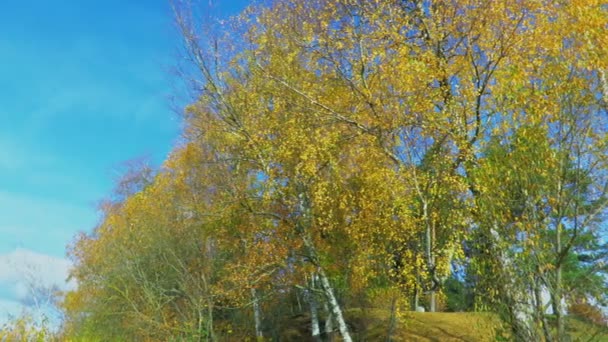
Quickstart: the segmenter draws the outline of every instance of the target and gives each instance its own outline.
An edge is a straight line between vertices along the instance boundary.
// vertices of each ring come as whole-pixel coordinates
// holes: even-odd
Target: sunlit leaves
[[[216,60],[197,59],[202,93],[186,110],[183,140],[151,181],[122,200],[105,203],[103,220],[92,234],[79,237],[71,252],[78,265],[73,273],[81,285],[65,302],[75,321],[86,318],[87,309],[99,322],[116,324],[137,336],[168,333],[211,338],[213,314],[228,308],[246,309],[252,287],[271,298],[279,298],[305,283],[312,272],[324,271],[339,285],[344,297],[383,292],[413,295],[418,290],[437,292],[456,264],[469,265],[465,272],[476,275],[478,300],[527,305],[528,294],[539,281],[550,288],[561,282],[556,273],[578,241],[579,232],[591,233],[605,210],[608,138],[602,78],[606,70],[606,6],[591,0],[566,2],[526,1],[312,1],[277,1],[266,7],[255,8],[240,17],[239,47],[220,51],[193,51],[196,56],[215,56]],[[167,296],[177,283],[184,298]]]

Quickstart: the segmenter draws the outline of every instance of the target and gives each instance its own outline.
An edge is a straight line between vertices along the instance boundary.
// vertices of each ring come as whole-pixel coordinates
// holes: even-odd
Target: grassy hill
[[[409,312],[397,321],[393,334],[393,341],[435,341],[439,342],[460,341],[478,342],[485,341],[510,341],[508,327],[495,315],[487,313],[444,313],[427,313]],[[347,317],[355,341],[386,341],[390,323],[390,316],[387,311],[376,309],[355,309],[347,311]],[[588,323],[576,318],[568,319],[567,331],[574,341],[583,341],[608,342],[608,328]],[[310,324],[309,317],[301,315],[293,318],[286,322],[281,337],[281,341],[310,341]],[[339,337],[333,340],[338,341]]]

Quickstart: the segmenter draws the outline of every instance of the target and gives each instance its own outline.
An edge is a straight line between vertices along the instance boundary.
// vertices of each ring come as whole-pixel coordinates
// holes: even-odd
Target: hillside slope
[[[461,313],[449,313],[445,312],[431,313],[408,312],[397,322],[393,334],[393,341],[447,342],[454,341],[483,342],[488,341],[510,341],[508,329],[494,314],[465,312]],[[390,316],[388,311],[376,309],[355,309],[347,311],[347,316],[355,341],[386,341],[390,323]],[[608,342],[608,327],[603,327],[584,322],[576,318],[568,319],[567,330],[573,341],[585,341]],[[288,341],[311,341],[310,334],[310,325],[308,316],[298,316],[291,319],[285,326],[281,335],[281,340]],[[337,335],[334,341],[340,340]]]

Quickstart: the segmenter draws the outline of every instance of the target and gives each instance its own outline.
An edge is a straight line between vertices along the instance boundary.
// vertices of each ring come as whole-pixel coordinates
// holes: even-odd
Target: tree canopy
[[[423,305],[431,312],[449,308],[497,312],[509,325],[515,340],[564,340],[567,306],[578,303],[606,303],[608,175],[608,8],[600,1],[438,1],[278,0],[252,7],[222,27],[213,27],[214,36],[203,36],[188,7],[173,3],[191,67],[195,97],[184,113],[183,138],[161,168],[128,174],[115,197],[103,203],[101,223],[90,233],[78,236],[70,248],[78,288],[65,298],[65,335],[90,340],[219,340],[251,337],[279,339],[284,318],[310,310],[313,321],[321,319],[328,335],[338,334],[346,341],[353,340],[345,311],[350,308],[383,306],[395,316]],[[545,315],[549,307],[556,317],[556,330],[551,329]],[[467,305],[449,296],[469,290]]]

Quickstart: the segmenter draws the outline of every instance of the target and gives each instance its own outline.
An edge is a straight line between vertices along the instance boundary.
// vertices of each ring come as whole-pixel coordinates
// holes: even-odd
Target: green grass
[[[601,326],[583,321],[583,320],[576,317],[568,317],[566,327],[566,331],[572,338],[573,342],[577,341],[584,342],[608,342],[608,326]]]
[[[407,312],[397,322],[393,334],[393,341],[439,341],[443,342],[458,341],[480,342],[487,341],[511,341],[508,327],[495,315],[487,313],[475,313],[471,312],[461,313],[429,313]],[[389,328],[390,314],[387,310],[375,309],[352,309],[345,312],[349,324],[354,341],[386,341]],[[608,342],[608,328],[588,323],[574,317],[568,317],[566,329],[571,337],[571,341]],[[310,341],[310,324],[307,316],[301,315],[291,319],[281,335],[281,341]],[[333,341],[340,341],[337,334]]]
[[[430,313],[408,312],[397,322],[393,335],[393,340],[400,341],[495,341],[497,337],[502,336],[506,337],[502,323],[496,316],[485,313]],[[387,339],[390,316],[388,311],[375,309],[366,311],[354,310],[349,311],[347,316],[358,325],[365,327],[360,331],[355,331],[355,339],[361,341],[383,341]],[[365,326],[359,323],[365,321]]]

